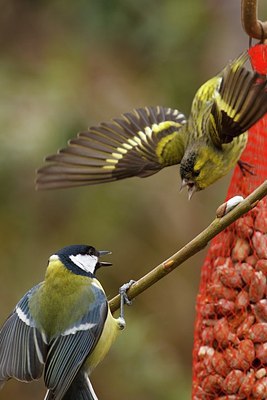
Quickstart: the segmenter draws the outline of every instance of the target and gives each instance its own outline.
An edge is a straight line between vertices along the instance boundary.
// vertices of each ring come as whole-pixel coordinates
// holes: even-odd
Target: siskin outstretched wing
[[[267,111],[267,82],[266,77],[255,72],[250,71],[243,66],[249,57],[246,51],[238,58],[228,65],[217,78],[219,83],[219,87],[214,94],[214,100],[207,123],[207,130],[210,134],[214,144],[219,147],[224,143],[229,143],[236,137],[245,132],[259,120]]]
[[[29,291],[21,300],[17,305],[15,309],[5,322],[0,332],[0,387],[3,385],[5,381],[12,377],[22,381],[29,381],[37,379],[41,377],[46,357],[48,347],[45,336],[36,327],[29,310],[28,299],[39,286],[39,284]]]
[[[50,163],[37,171],[37,178],[36,185],[38,189],[45,189],[78,186],[109,182],[134,176],[145,177],[155,173],[165,166],[176,164],[180,162],[184,152],[184,133],[182,129],[186,122],[184,115],[173,109],[161,107],[147,107],[138,109],[130,113],[123,114],[121,118],[115,119],[109,123],[103,123],[96,127],[91,127],[88,132],[80,133],[77,138],[70,141],[68,147],[59,151],[56,155],[49,156],[45,159]],[[174,148],[169,145],[176,141]]]

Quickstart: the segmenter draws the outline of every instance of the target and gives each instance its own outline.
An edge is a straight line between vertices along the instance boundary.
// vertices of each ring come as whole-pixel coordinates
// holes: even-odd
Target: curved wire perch
[[[267,38],[267,21],[263,22],[258,19],[258,0],[241,0],[241,16],[242,24],[243,28],[248,35],[252,38],[258,39],[258,40],[262,41]]]
[[[211,239],[243,215],[251,210],[261,199],[267,195],[267,181],[264,181],[261,185],[232,210],[221,218],[217,218],[203,231],[172,256],[149,272],[133,284],[127,292],[127,296],[130,301],[171,272],[185,261],[205,247]],[[120,306],[120,295],[117,295],[109,301],[109,306],[113,314]]]

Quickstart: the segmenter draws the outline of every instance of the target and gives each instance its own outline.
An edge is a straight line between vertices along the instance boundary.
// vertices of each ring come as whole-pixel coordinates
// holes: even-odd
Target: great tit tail
[[[63,400],[98,400],[91,383],[86,373],[82,371],[80,371],[74,380],[66,393],[62,399]],[[53,393],[49,390],[46,395],[44,400],[58,400],[54,397]]]

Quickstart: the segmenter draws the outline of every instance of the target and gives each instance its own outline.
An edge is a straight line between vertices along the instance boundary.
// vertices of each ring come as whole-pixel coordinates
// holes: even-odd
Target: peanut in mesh
[[[224,232],[219,243],[215,243],[213,250],[213,262],[206,266],[206,290],[202,297],[202,303],[200,309],[200,320],[197,327],[199,334],[197,361],[195,366],[196,378],[193,400],[233,400],[252,399],[258,400],[267,398],[267,278],[267,209],[258,209],[237,221],[233,229],[228,232]],[[233,249],[229,254],[229,248]]]

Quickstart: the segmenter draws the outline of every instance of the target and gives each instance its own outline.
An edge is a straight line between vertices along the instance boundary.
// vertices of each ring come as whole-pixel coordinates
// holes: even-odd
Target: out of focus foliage
[[[0,146],[0,223],[1,262],[0,279],[0,317],[1,323],[25,291],[43,278],[48,256],[64,245],[78,243],[89,243],[99,248],[112,250],[113,268],[98,274],[110,298],[121,284],[132,278],[136,279],[176,251],[209,223],[218,204],[224,200],[229,176],[204,192],[197,194],[190,203],[185,193],[179,194],[179,183],[178,167],[173,167],[147,179],[133,179],[100,186],[48,192],[36,192],[34,188],[34,170],[41,165],[44,155],[54,152],[80,130],[85,130],[87,126],[116,116],[135,107],[147,105],[161,105],[175,107],[188,114],[193,96],[199,85],[219,70],[247,46],[248,40],[241,27],[239,2],[212,0],[201,1],[153,0],[80,0],[74,1],[50,0],[2,0],[0,18]],[[193,339],[194,307],[203,252],[186,263],[178,270],[138,298],[127,312],[127,329],[114,346],[109,356],[93,374],[92,380],[100,399],[122,399],[159,400],[189,399],[191,386],[191,351]],[[0,393],[0,399],[41,399],[44,394],[43,383],[22,384],[17,382],[9,382]]]

